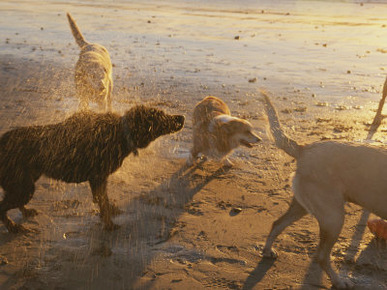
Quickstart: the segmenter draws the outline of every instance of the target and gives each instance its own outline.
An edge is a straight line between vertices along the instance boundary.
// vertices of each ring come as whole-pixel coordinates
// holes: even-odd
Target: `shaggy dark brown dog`
[[[100,213],[106,229],[111,230],[117,227],[111,220],[111,215],[119,213],[118,208],[109,203],[106,190],[108,176],[119,168],[125,158],[131,153],[137,154],[137,148],[145,148],[154,140],[160,136],[181,130],[184,125],[185,117],[181,115],[169,115],[158,109],[144,106],[136,106],[121,116],[111,113],[100,114],[88,112],[80,112],[60,123],[51,125],[41,126],[22,127],[6,132],[0,139],[0,184],[4,190],[4,197],[0,204],[0,217],[9,232],[18,232],[25,229],[20,225],[14,223],[7,215],[7,211],[18,207],[25,217],[35,215],[36,211],[32,209],[26,209],[25,206],[33,196],[35,188],[34,184],[41,175],[71,183],[89,182],[94,200],[100,206]]]

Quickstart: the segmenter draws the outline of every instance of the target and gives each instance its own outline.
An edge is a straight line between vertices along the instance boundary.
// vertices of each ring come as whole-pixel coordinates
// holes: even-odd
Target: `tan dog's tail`
[[[264,99],[266,114],[267,112],[270,128],[270,130],[273,137],[278,148],[282,149],[288,154],[293,157],[297,159],[300,155],[302,147],[295,141],[286,136],[282,129],[276,110],[266,92],[261,91],[262,96],[263,94]]]
[[[69,22],[72,33],[75,39],[77,44],[82,48],[84,45],[88,44],[85,39],[77,25],[75,21],[70,14],[71,13],[67,13],[67,17]]]

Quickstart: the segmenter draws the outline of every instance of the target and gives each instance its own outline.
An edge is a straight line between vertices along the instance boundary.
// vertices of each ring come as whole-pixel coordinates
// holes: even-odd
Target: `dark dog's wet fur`
[[[111,113],[100,114],[88,112],[80,112],[60,123],[51,125],[41,126],[22,127],[6,132],[0,139],[0,184],[4,190],[4,197],[0,204],[0,217],[9,232],[17,232],[25,228],[15,223],[7,216],[7,211],[19,207],[24,217],[33,215],[37,212],[32,209],[26,209],[25,206],[33,196],[35,188],[34,184],[41,175],[71,183],[89,182],[94,200],[99,205],[101,216],[106,228],[110,230],[118,227],[111,221],[111,215],[116,214],[120,211],[109,202],[106,190],[108,176],[119,168],[130,153],[137,154],[137,149],[146,147],[159,136],[179,131],[183,128],[185,118],[181,115],[169,115],[160,110],[143,106],[136,106],[121,116]]]

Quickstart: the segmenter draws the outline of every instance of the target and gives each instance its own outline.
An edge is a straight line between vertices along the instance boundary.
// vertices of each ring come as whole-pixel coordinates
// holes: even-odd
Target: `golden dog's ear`
[[[220,127],[221,129],[222,130],[228,134],[235,133],[238,129],[239,126],[240,128],[240,122],[237,120],[228,120],[227,122],[223,122]]]

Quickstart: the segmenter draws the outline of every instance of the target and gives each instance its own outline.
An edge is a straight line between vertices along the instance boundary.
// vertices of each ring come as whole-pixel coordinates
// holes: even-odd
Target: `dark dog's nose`
[[[175,122],[183,127],[185,121],[185,117],[182,115],[175,115],[174,118],[175,118]]]

